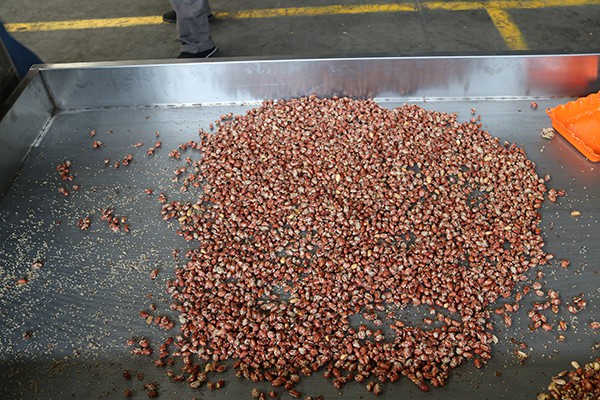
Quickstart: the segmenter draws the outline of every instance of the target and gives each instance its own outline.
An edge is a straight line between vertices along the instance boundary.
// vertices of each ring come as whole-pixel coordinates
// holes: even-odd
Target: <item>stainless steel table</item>
[[[414,102],[426,108],[458,113],[461,120],[471,119],[471,107],[481,114],[484,128],[494,135],[523,147],[541,175],[551,174],[550,186],[568,192],[555,204],[546,202],[541,209],[547,251],[572,262],[567,270],[554,263],[544,268],[546,286],[559,291],[564,303],[582,292],[589,305],[575,317],[562,307],[558,316],[570,324],[566,332],[529,331],[527,312],[537,297],[526,296],[509,329],[496,319],[499,342],[493,349],[493,357],[481,371],[467,363],[453,371],[447,386],[424,394],[408,380],[386,385],[381,398],[508,399],[533,399],[549,382],[551,376],[570,367],[571,359],[583,363],[600,355],[591,348],[600,338],[587,324],[598,318],[600,255],[600,165],[589,162],[559,135],[548,141],[540,136],[541,129],[551,125],[544,109],[600,89],[597,54],[561,56],[507,56],[289,60],[213,60],[201,63],[171,62],[115,63],[40,66],[31,72],[11,99],[0,124],[0,192],[4,193],[0,203],[0,398],[121,398],[124,389],[134,389],[137,398],[146,398],[141,384],[156,380],[162,398],[248,398],[253,387],[268,389],[269,384],[254,384],[226,373],[227,386],[219,392],[194,391],[185,384],[170,382],[162,369],[154,368],[150,359],[132,357],[125,343],[130,336],[145,336],[155,340],[171,334],[149,326],[137,314],[153,302],[161,312],[168,313],[169,298],[165,287],[176,263],[171,250],[191,247],[175,234],[175,226],[161,221],[156,194],[163,190],[171,198],[184,198],[170,178],[179,164],[167,156],[179,143],[198,138],[197,132],[227,113],[241,114],[266,99],[290,98],[303,95],[373,97],[386,108]],[[354,382],[339,392],[319,374],[303,381],[297,389],[308,395],[324,394],[327,398],[368,398],[373,395]],[[113,233],[99,219],[100,209],[110,207],[129,218],[131,234]],[[66,198],[56,190],[63,185],[55,166],[70,159],[79,189]],[[521,365],[514,354],[515,342],[524,342],[529,358]],[[135,157],[131,165],[114,170],[112,163],[130,153]],[[154,144],[158,130],[162,146],[153,158],[146,155],[146,149]],[[77,229],[76,222],[89,214],[93,224],[87,232]],[[134,377],[130,382],[122,379],[121,370],[130,369]],[[33,271],[30,264],[37,259],[44,259],[44,267]],[[90,147],[93,139],[104,142],[101,150]],[[30,282],[20,287],[15,282],[26,275]],[[155,281],[148,276],[157,267],[161,271]],[[145,374],[143,383],[134,378],[139,371]],[[148,196],[142,189],[154,188],[155,196]],[[582,212],[579,218],[570,217],[572,209]],[[538,102],[538,110],[530,108],[530,100]],[[566,340],[556,341],[561,332]]]

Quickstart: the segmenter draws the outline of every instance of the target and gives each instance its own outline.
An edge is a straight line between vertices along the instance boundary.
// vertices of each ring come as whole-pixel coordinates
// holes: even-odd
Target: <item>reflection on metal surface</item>
[[[598,54],[562,56],[502,56],[336,59],[245,61],[221,61],[185,63],[175,61],[142,65],[123,63],[101,63],[77,64],[72,67],[57,65],[44,67],[41,71],[58,106],[63,109],[123,106],[172,105],[213,103],[237,103],[296,97],[314,93],[320,96],[343,95],[359,98],[369,97],[418,99],[453,98],[545,97],[549,96],[574,97],[586,94],[587,88],[598,84],[597,70],[593,73],[593,65],[598,65]],[[556,78],[574,75],[577,82],[576,86]],[[539,73],[549,66],[553,68],[552,75]],[[589,65],[584,69],[573,69],[572,65]]]
[[[550,58],[544,57],[528,59],[526,64],[527,78],[532,87],[538,87],[545,86],[548,91],[556,93],[564,93],[566,90],[571,92],[570,97],[577,97],[588,94],[597,90],[599,81],[599,57],[595,55],[574,57],[568,56],[558,56]]]
[[[50,118],[53,110],[53,106],[44,88],[40,74],[34,76],[18,98],[0,122],[0,198],[9,186],[24,159]]]

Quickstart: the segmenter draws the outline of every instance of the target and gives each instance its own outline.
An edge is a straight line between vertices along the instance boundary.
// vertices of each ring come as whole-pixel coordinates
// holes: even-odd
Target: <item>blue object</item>
[[[41,59],[37,55],[14,39],[6,30],[1,21],[0,24],[0,39],[4,44],[16,68],[19,78],[23,78],[32,65],[42,63]]]

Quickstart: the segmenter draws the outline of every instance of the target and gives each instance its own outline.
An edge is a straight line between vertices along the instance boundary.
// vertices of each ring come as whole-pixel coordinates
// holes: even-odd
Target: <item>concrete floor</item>
[[[337,2],[310,0],[300,3],[290,0],[258,0],[250,3],[231,0],[213,0],[211,4],[217,17],[211,24],[211,33],[220,50],[217,57],[304,57],[457,53],[501,53],[513,50],[556,53],[567,52],[600,52],[600,0],[591,0],[488,2],[420,1],[388,3],[365,0],[345,0],[340,8],[325,8]],[[179,51],[175,31],[175,25],[161,22],[159,16],[171,8],[167,0],[132,0],[128,1],[100,0],[84,2],[76,0],[1,0],[0,16],[16,38],[35,52],[47,63],[122,60],[163,59],[176,57]],[[98,24],[87,19],[128,18],[128,27],[92,28]],[[74,26],[45,30],[33,24],[18,28],[15,23],[70,21]],[[257,18],[244,11],[275,9],[275,17]],[[406,11],[390,12],[385,10],[385,4],[404,5],[412,9]],[[155,16],[150,25],[141,25],[143,18]],[[359,7],[359,13],[347,14],[349,6]],[[322,7],[315,9],[288,10],[290,7]],[[375,9],[365,7],[372,4],[379,5]],[[512,7],[491,12],[507,5]]]

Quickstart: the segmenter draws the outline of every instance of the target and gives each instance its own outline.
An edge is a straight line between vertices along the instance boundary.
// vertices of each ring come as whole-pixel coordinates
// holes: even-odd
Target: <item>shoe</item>
[[[184,58],[182,59],[189,58],[208,58],[212,56],[218,49],[216,46],[212,48],[198,53],[181,52],[179,56],[176,58]]]
[[[176,23],[177,19],[176,18],[176,12],[173,10],[167,11],[169,12],[164,13],[162,17],[164,22],[171,23]]]
[[[162,16],[164,22],[171,23],[176,23],[177,21],[176,12],[173,10],[171,10],[167,12]],[[210,22],[213,18],[214,20],[214,15],[212,13],[208,15],[208,19]]]

